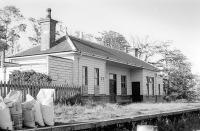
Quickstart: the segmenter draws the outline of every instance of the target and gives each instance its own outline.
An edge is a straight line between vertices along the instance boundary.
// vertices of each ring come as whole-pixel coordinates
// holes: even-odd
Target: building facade
[[[49,13],[48,17],[40,21],[42,27],[41,38],[41,45],[37,46],[15,55],[7,58],[6,60],[13,63],[15,63],[19,66],[10,67],[6,69],[7,81],[9,78],[9,74],[14,70],[34,70],[38,72],[44,73],[51,76],[54,84],[73,84],[78,85],[82,87],[83,100],[92,99],[96,101],[117,102],[123,102],[156,101],[162,101],[163,89],[163,85],[162,78],[158,74],[158,69],[151,65],[139,59],[124,52],[117,50],[105,47],[101,45],[87,41],[67,35],[62,37],[57,40],[55,39],[55,35],[56,21],[51,18],[51,12],[49,9],[48,13]]]

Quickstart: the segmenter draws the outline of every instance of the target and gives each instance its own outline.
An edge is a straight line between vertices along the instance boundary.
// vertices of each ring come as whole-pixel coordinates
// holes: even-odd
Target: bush
[[[70,105],[75,105],[79,104],[77,105],[81,104],[82,106],[83,103],[81,99],[81,94],[78,94],[74,96],[69,98],[62,97],[59,99],[55,100],[55,104],[56,104],[67,105],[65,104]]]
[[[13,74],[10,74],[9,79],[10,82],[17,83],[22,82],[20,83],[29,84],[50,84],[52,81],[51,77],[45,74],[36,72],[34,70],[26,71],[22,71],[16,70],[11,73]]]

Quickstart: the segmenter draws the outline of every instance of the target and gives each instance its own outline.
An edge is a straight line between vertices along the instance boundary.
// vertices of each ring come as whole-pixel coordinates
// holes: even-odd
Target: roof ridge
[[[71,37],[81,42],[81,41],[88,42],[92,44],[94,44],[108,49],[119,51],[124,53],[126,53],[122,51],[114,48],[110,48],[99,44],[98,43],[87,40],[83,39],[70,35],[69,36]]]

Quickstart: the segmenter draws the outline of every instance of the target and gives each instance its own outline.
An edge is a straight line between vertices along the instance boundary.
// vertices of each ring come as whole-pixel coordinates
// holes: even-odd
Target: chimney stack
[[[48,8],[47,11],[47,17],[43,19],[42,19],[39,21],[41,26],[41,49],[42,51],[45,50],[49,49],[55,45],[55,39],[56,31],[56,27],[57,21],[51,18],[51,8]]]
[[[139,49],[137,48],[133,49],[135,50],[135,57],[139,58],[138,57],[139,53]]]
[[[128,55],[129,54],[135,57],[139,58],[139,48],[134,47],[133,49],[132,47],[132,49],[128,51]]]

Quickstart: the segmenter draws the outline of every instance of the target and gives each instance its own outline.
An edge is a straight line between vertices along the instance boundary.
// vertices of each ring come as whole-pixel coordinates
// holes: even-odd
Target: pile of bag
[[[22,95],[21,91],[15,91],[13,90],[9,92],[9,94],[3,99],[0,95],[0,128],[2,129],[9,130],[18,129],[22,129],[23,126],[32,128],[36,127],[36,125],[43,126],[47,125],[50,126],[54,125],[54,108],[53,101],[54,93],[55,93],[54,89],[40,89],[40,90],[37,96],[37,100],[34,99],[31,95],[27,94],[26,96],[26,100],[23,104],[22,101]]]

